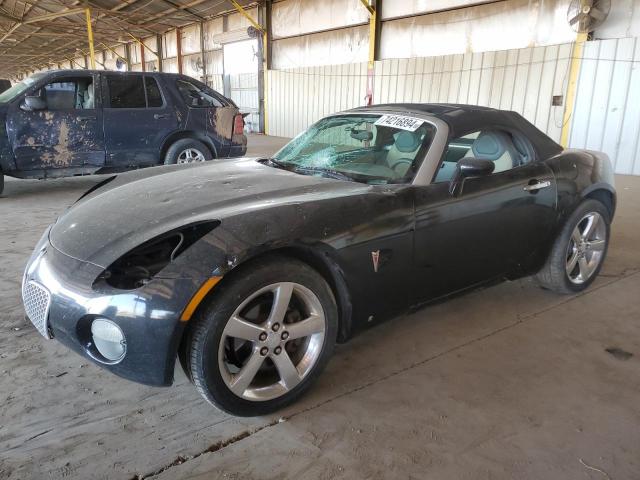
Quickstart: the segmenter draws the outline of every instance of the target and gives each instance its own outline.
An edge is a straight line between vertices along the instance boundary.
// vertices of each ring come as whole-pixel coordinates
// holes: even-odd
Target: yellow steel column
[[[366,93],[366,105],[373,105],[374,72],[376,52],[377,20],[377,6],[370,5],[369,0],[361,0],[361,2],[368,11],[370,16],[369,19],[369,50],[368,61]]]
[[[579,33],[573,46],[571,58],[569,77],[562,126],[560,143],[565,149],[568,145],[571,123],[571,119],[575,105],[575,101],[578,77],[580,70],[584,44],[587,41],[588,33]]]
[[[264,125],[264,134],[268,136],[268,111],[267,107],[268,89],[268,48],[268,40],[267,31],[265,30],[262,35],[263,47],[263,71],[264,79],[263,86],[264,90],[263,95]]]
[[[90,56],[90,63],[91,69],[96,69],[93,32],[91,22],[91,12],[90,8],[85,8],[85,12],[87,28],[87,33],[89,46]]]

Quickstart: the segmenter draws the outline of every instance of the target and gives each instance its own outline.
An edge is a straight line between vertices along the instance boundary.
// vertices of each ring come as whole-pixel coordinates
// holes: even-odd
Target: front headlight
[[[148,282],[194,243],[219,225],[219,220],[194,223],[166,233],[146,242],[127,253],[117,260],[100,274],[93,286],[102,282],[114,288],[128,290],[139,288]]]
[[[96,318],[91,325],[91,333],[93,344],[99,353],[109,362],[117,362],[124,358],[126,351],[126,342],[125,337],[120,327],[110,320],[102,318]]]

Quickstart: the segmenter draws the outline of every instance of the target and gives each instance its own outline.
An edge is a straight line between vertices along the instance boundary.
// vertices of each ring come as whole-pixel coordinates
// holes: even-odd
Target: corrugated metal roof
[[[88,52],[85,15],[82,8],[89,6],[92,12],[92,23],[96,45],[103,42],[112,47],[132,41],[129,34],[142,38],[162,33],[175,28],[221,15],[235,9],[229,0],[92,0],[87,3],[79,0],[0,0],[0,78],[11,78],[21,72],[40,69]],[[248,0],[237,0],[243,6],[254,5],[259,2]],[[58,15],[69,12],[64,16]]]

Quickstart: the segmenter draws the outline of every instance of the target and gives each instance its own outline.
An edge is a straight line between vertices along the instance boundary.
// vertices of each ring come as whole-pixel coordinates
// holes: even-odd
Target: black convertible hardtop
[[[423,115],[431,116],[441,119],[449,125],[449,137],[454,138],[464,135],[483,127],[502,127],[508,130],[515,128],[527,137],[534,147],[541,158],[548,158],[561,152],[563,148],[517,112],[496,109],[474,105],[441,103],[390,103],[380,104],[347,110],[351,113],[356,112],[366,113],[375,111],[399,114],[406,114],[417,113]]]

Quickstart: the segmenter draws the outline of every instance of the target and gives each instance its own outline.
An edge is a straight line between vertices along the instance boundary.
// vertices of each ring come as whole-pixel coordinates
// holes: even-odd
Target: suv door
[[[546,253],[556,221],[556,183],[553,173],[545,163],[534,159],[533,147],[524,146],[524,138],[513,144],[510,132],[501,132],[495,136],[509,144],[504,154],[497,153],[497,158],[483,157],[494,161],[495,171],[489,175],[464,179],[456,192],[450,193],[450,181],[455,170],[451,165],[464,156],[484,157],[472,146],[488,139],[479,137],[484,131],[451,140],[434,182],[429,186],[417,187],[415,200],[416,226],[414,248],[414,261],[417,269],[416,302],[428,300],[489,280],[528,271],[540,261]]]
[[[39,86],[26,92],[27,96],[32,97],[30,103],[33,107],[27,105],[26,96],[12,105],[8,120],[10,140],[15,157],[18,171],[26,171],[71,168],[86,168],[95,170],[104,164],[104,140],[102,126],[102,115],[99,103],[99,78],[97,74],[74,74],[51,77]]]
[[[157,77],[150,75],[131,73],[109,73],[104,75],[104,127],[107,158],[106,162],[109,167],[124,168],[134,166],[158,165],[160,151],[164,140],[180,126],[178,115],[169,102],[168,97],[162,90]]]

